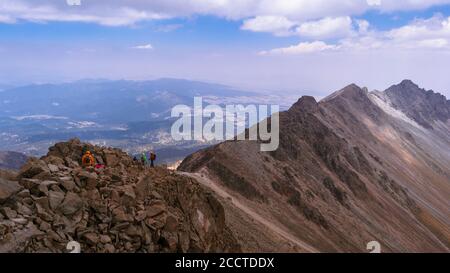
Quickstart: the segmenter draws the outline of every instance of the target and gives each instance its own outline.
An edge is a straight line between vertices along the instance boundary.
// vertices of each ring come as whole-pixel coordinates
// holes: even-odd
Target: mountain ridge
[[[246,141],[229,141],[198,152],[188,157],[181,163],[179,170],[204,175],[226,190],[232,197],[262,213],[269,219],[273,219],[286,230],[320,251],[330,252],[343,251],[364,251],[366,243],[371,240],[378,240],[387,252],[407,251],[412,252],[447,252],[450,248],[449,210],[446,196],[450,196],[449,137],[444,132],[450,128],[434,120],[428,124],[435,129],[413,126],[407,117],[400,118],[396,115],[399,110],[386,103],[378,101],[375,93],[352,84],[317,102],[312,97],[303,97],[287,111],[280,113],[280,148],[272,153],[261,153],[256,142]],[[348,234],[349,230],[358,231]]]

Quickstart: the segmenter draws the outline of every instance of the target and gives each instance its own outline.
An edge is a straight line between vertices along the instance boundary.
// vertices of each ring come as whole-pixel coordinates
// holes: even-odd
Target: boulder
[[[61,192],[55,191],[49,191],[48,193],[49,205],[51,209],[55,211],[58,207],[63,201],[65,197],[65,194]]]
[[[117,223],[126,222],[132,222],[133,220],[133,216],[125,212],[125,210],[121,207],[117,207],[112,211],[113,217],[113,222]]]
[[[110,237],[111,236],[105,235],[100,235],[99,238],[100,238],[100,242],[104,244],[111,243],[112,241]]]
[[[170,213],[169,213],[166,218],[166,222],[164,228],[165,231],[172,232],[176,232],[178,228],[179,224],[178,222],[178,218],[174,215]]]
[[[19,176],[23,178],[33,178],[38,175],[44,173],[50,172],[50,171],[44,161],[39,160],[34,158],[30,158],[27,163],[20,169]]]
[[[61,177],[60,179],[60,183],[63,188],[67,191],[73,191],[76,187],[76,185],[72,177],[65,176],[67,177]]]
[[[104,156],[106,165],[109,167],[113,167],[117,166],[119,162],[119,158],[118,157],[115,153],[108,151],[104,153]]]
[[[135,191],[137,199],[142,200],[147,196],[150,189],[149,186],[150,182],[148,178],[144,178],[146,179],[140,179],[137,184],[136,182],[135,189]]]
[[[78,176],[83,187],[84,187],[89,190],[96,188],[97,184],[98,175],[95,173],[91,173],[86,171],[82,171]]]
[[[106,244],[104,248],[105,252],[108,253],[115,253],[116,251],[115,252],[115,247],[111,244]]]
[[[95,245],[99,242],[100,238],[99,237],[96,233],[92,232],[87,233],[83,234],[83,238],[87,243],[91,245]]]
[[[2,203],[4,202],[23,189],[23,187],[19,185],[19,183],[14,181],[10,181],[0,178],[0,203]]]
[[[50,172],[55,173],[57,173],[59,171],[59,167],[57,165],[49,164],[48,163],[48,167],[50,171]]]
[[[158,215],[163,213],[166,212],[166,207],[163,202],[160,202],[156,203],[147,208],[146,213],[147,211],[147,216],[152,218],[153,217],[158,216]]]
[[[132,206],[135,204],[136,196],[134,189],[132,185],[125,185],[120,188],[122,192],[121,203],[125,206],[130,207],[128,206]]]
[[[65,215],[72,215],[83,207],[83,202],[81,198],[77,194],[70,192],[68,192],[65,197],[64,200],[60,206],[60,208],[61,212]]]
[[[17,212],[14,210],[8,207],[3,207],[1,208],[0,209],[0,210],[3,214],[4,215],[9,219],[11,220],[17,217]]]

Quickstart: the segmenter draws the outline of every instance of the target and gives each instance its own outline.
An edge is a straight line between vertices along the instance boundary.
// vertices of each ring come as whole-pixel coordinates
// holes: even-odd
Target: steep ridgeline
[[[239,245],[225,224],[223,208],[216,198],[202,189],[193,179],[175,174],[164,168],[145,169],[126,154],[118,149],[102,148],[80,143],[77,139],[66,143],[59,143],[50,148],[48,155],[39,159],[31,158],[15,177],[10,173],[1,173],[0,182],[0,252],[68,252],[66,245],[73,240],[81,244],[81,252],[219,252],[240,251]],[[107,165],[105,169],[81,168],[79,164],[83,147],[88,147],[96,156],[97,162]]]
[[[260,152],[258,143],[249,141],[229,141],[198,152],[185,159],[179,167],[179,171],[190,172],[210,182],[210,187],[223,197],[225,192],[233,202],[229,202],[229,225],[245,251],[277,251],[281,249],[269,249],[282,237],[287,251],[352,252],[369,252],[366,248],[368,241],[379,241],[382,252],[450,252],[450,103],[442,95],[420,89],[410,81],[404,81],[383,92],[370,92],[355,85],[350,85],[319,102],[312,97],[303,97],[287,111],[280,113],[280,148],[273,153]],[[242,218],[256,218],[258,225],[241,225],[253,221],[233,221],[237,213]],[[260,225],[266,225],[265,231]]]

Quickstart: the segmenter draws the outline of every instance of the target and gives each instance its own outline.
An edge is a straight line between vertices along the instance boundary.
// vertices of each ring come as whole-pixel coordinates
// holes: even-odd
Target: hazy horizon
[[[156,77],[158,78],[136,79],[130,79],[120,78],[116,79],[100,78],[83,78],[65,81],[34,82],[14,83],[4,83],[0,82],[0,92],[2,92],[11,89],[35,85],[44,85],[48,84],[53,85],[68,84],[85,81],[88,82],[98,82],[131,81],[142,82],[166,79],[173,80],[177,80],[197,82],[205,83],[215,85],[220,85],[234,89],[264,95],[270,94],[274,91],[284,92],[292,98],[304,96],[314,96],[318,101],[334,93],[351,84],[356,84],[355,82],[350,82],[341,87],[330,90],[318,90],[311,92],[311,90],[293,89],[284,89],[286,90],[278,89],[271,90],[269,89],[260,89],[242,86],[229,85],[225,83],[194,79],[175,78],[165,77]],[[368,88],[368,91],[383,91],[390,87],[399,83],[404,80],[410,80],[416,84],[418,84],[420,88],[427,90],[432,90],[433,92],[442,94],[448,99],[450,99],[450,93],[441,92],[437,90],[430,89],[417,83],[414,79],[403,79],[400,81],[392,83],[383,88],[372,88],[368,86],[361,85],[357,85],[362,88]],[[3,88],[4,85],[7,88]],[[293,104],[296,101],[292,101]],[[280,94],[274,93],[276,95]]]

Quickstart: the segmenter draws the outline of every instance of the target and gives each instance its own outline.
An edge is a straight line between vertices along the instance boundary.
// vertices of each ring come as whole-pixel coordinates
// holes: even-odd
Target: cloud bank
[[[150,1],[140,0],[109,0],[81,1],[81,6],[72,6],[67,4],[66,0],[0,0],[0,22],[7,23],[13,23],[21,20],[46,22],[51,21],[60,21],[97,23],[108,26],[121,26],[132,25],[143,21],[200,15],[212,15],[237,20],[255,18],[262,16],[277,16],[282,25],[284,21],[303,22],[328,17],[334,18],[338,17],[358,15],[370,10],[377,10],[382,12],[399,11],[422,9],[436,5],[450,3],[450,0],[314,0],[205,0],[201,1],[195,0],[154,0]]]
[[[328,50],[354,51],[363,50],[385,49],[392,50],[416,50],[420,49],[445,50],[450,50],[450,18],[438,14],[428,19],[417,19],[404,26],[386,31],[378,31],[371,28],[369,22],[363,20],[351,21],[349,26],[339,28],[339,24],[333,24],[329,27],[326,23],[322,23],[326,18],[317,23],[308,23],[308,29],[311,38],[326,37],[328,32],[336,35],[342,31],[341,39],[334,43],[326,43],[326,41],[303,42],[298,45],[290,46],[282,48],[277,48],[260,52],[262,55],[286,53],[287,54],[302,54]],[[303,49],[308,48],[308,50]]]

